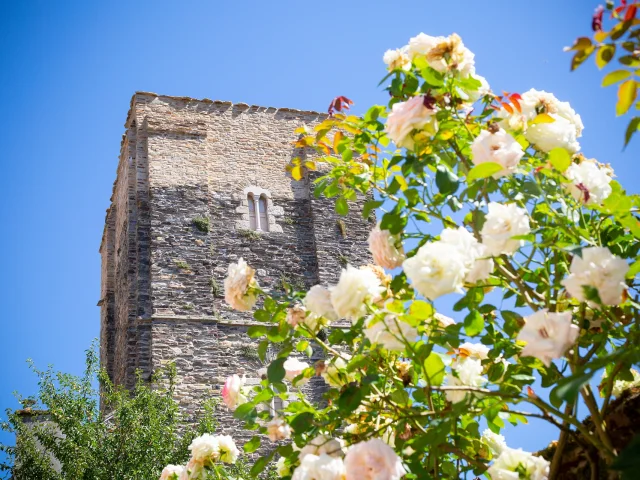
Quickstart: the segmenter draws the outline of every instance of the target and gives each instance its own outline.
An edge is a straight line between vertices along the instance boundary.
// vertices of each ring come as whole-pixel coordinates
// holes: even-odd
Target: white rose
[[[437,45],[446,41],[446,37],[435,37],[420,33],[416,37],[412,37],[409,41],[407,48],[407,52],[410,58],[412,59],[419,55],[425,56]]]
[[[266,425],[267,435],[269,439],[273,442],[277,442],[277,441],[290,438],[291,432],[290,426],[288,424],[285,420],[275,415]]]
[[[405,257],[403,247],[398,235],[393,235],[387,230],[380,230],[380,223],[378,223],[375,228],[371,231],[368,239],[369,249],[373,257],[376,264],[384,268],[393,269],[401,266]]]
[[[338,316],[333,307],[331,300],[331,292],[326,288],[320,285],[314,285],[307,293],[303,301],[304,305],[311,315],[309,316],[321,317],[325,318],[329,321],[334,321],[338,319]]]
[[[487,382],[486,378],[482,376],[483,367],[480,360],[473,358],[465,358],[457,361],[454,365],[452,374],[447,375],[445,383],[449,386],[462,386],[476,388],[483,387]],[[445,393],[447,400],[453,403],[459,403],[465,401],[469,396],[473,396],[473,393],[465,390],[446,390]]]
[[[360,269],[347,265],[346,269],[343,268],[338,284],[331,288],[331,301],[334,309],[338,316],[350,319],[354,322],[367,313],[365,301],[378,299],[381,296],[384,290],[379,279],[373,271],[369,269]]]
[[[414,343],[417,339],[418,333],[416,328],[398,319],[396,315],[386,315],[384,319],[373,323],[374,319],[369,320],[364,331],[365,336],[369,339],[372,344],[378,344],[391,351],[404,351],[408,343]]]
[[[217,435],[220,453],[220,461],[225,463],[234,464],[239,456],[240,452],[235,443],[232,437],[228,435]]]
[[[285,371],[285,378],[293,383],[294,379],[299,375],[307,368],[310,366],[307,363],[299,361],[298,359],[290,357],[283,363],[283,367]],[[299,386],[307,383],[308,379],[303,378],[294,385]]]
[[[210,434],[204,434],[195,438],[194,438],[189,447],[191,453],[191,457],[194,462],[203,463],[207,463],[215,461],[220,457],[220,449],[219,438]]]
[[[626,390],[640,386],[640,373],[634,369],[631,369],[631,373],[633,377],[633,381],[617,380],[614,381],[612,387],[612,395],[616,397],[620,397]],[[604,370],[602,376],[603,383],[601,385],[601,389],[600,395],[604,397],[605,396],[605,392],[602,388],[606,384],[606,380],[608,376],[606,370]]]
[[[578,164],[572,163],[565,172],[565,176],[572,182],[567,187],[569,191],[576,200],[586,204],[601,204],[612,192],[611,186],[609,185],[612,180],[612,171],[609,167],[601,166],[594,159],[587,159]]]
[[[488,130],[483,130],[474,140],[471,145],[471,149],[472,155],[471,159],[474,165],[479,165],[485,163],[496,163],[502,166],[502,170],[494,174],[492,178],[498,178],[515,173],[518,165],[524,154],[522,147],[513,137],[501,128],[497,132],[493,133]]]
[[[461,355],[465,357],[474,358],[480,360],[484,360],[488,358],[489,349],[490,348],[482,344],[476,343],[465,342],[458,347],[458,350]]]
[[[500,116],[505,119],[501,124],[506,128],[518,131],[524,131],[526,139],[540,150],[546,152],[558,147],[564,148],[572,153],[576,152],[581,148],[577,139],[582,135],[583,126],[580,116],[573,110],[568,102],[561,102],[551,93],[532,89],[522,94],[520,102],[521,112],[515,111],[512,115],[501,109]],[[554,121],[550,123],[540,123],[531,125],[527,124],[541,113],[545,113],[550,116]]]
[[[231,263],[228,268],[228,274],[224,281],[225,301],[233,308],[239,311],[248,311],[254,306],[257,300],[257,295],[255,291],[258,285],[254,277],[255,271],[250,267],[246,263],[241,257],[237,263]]]
[[[574,344],[579,334],[580,328],[572,323],[572,314],[567,311],[559,313],[550,312],[546,309],[542,309],[525,318],[525,324],[517,336],[517,340],[526,342],[526,346],[522,349],[521,356],[532,356],[541,360],[546,366],[550,366],[552,359],[561,358],[569,347]]]
[[[475,90],[470,91],[466,91],[468,98],[468,102],[473,103],[477,101],[487,95],[491,93],[491,88],[486,78],[480,75],[476,74],[471,75],[474,79],[479,81],[481,85]]]
[[[497,434],[488,429],[486,429],[482,432],[481,441],[487,445],[494,455],[500,455],[504,449],[508,448],[505,439],[504,435]]]
[[[404,147],[409,149],[413,148],[414,141],[410,134],[414,129],[419,130],[424,130],[430,135],[436,134],[437,128],[437,122],[435,116],[436,110],[426,107],[424,103],[425,96],[416,96],[407,101],[395,103],[392,107],[392,111],[389,113],[385,129],[389,137],[400,148]]]
[[[622,301],[623,293],[626,289],[625,277],[630,267],[626,261],[613,255],[607,247],[587,247],[582,250],[582,256],[575,255],[570,266],[570,275],[561,282],[571,296],[582,302],[587,300],[583,287],[588,286],[596,289],[601,300],[604,305],[619,305]],[[589,305],[593,308],[597,307],[596,302],[588,301]]]
[[[346,480],[398,480],[407,473],[402,464],[400,457],[394,452],[392,448],[379,438],[374,438],[365,442],[361,442],[351,446],[348,451],[345,457],[344,464],[346,468]]]
[[[320,456],[324,454],[332,457],[341,458],[344,454],[344,446],[342,440],[340,439],[331,438],[321,434],[313,439],[301,449],[298,457],[300,462],[308,455],[313,455]]]
[[[509,255],[514,253],[524,244],[523,240],[514,239],[511,237],[523,235],[530,233],[530,228],[528,214],[526,210],[514,204],[502,204],[495,202],[491,202],[488,206],[488,212],[481,233],[483,243],[487,248],[487,254],[497,256],[501,254],[505,254]]]
[[[505,448],[491,466],[488,470],[492,480],[515,480],[523,478],[529,480],[547,480],[549,473],[549,462],[543,458],[534,456],[530,452],[525,452],[520,449]]]
[[[411,69],[411,60],[407,54],[407,47],[403,47],[402,49],[388,50],[384,53],[383,58],[383,62],[386,64],[389,71],[392,71],[396,69],[401,69],[407,71]]]
[[[185,468],[183,466],[171,465],[167,465],[162,471],[159,480],[179,480],[180,477]]]
[[[307,316],[307,311],[303,305],[297,304],[287,310],[286,322],[294,328],[298,326],[298,324],[305,322],[306,314]]]
[[[239,405],[247,402],[246,396],[242,394],[242,388],[245,384],[246,380],[244,376],[241,378],[236,374],[235,374],[227,378],[221,392],[222,397],[225,404],[229,409],[234,410]]]
[[[346,372],[346,362],[340,357],[335,357],[334,360],[329,363],[324,370],[321,375],[326,382],[332,387],[339,388],[355,380],[355,372]],[[343,355],[348,361],[351,357],[348,355]]]
[[[449,317],[436,312],[435,314],[434,312],[434,320],[436,320],[442,328],[445,328],[456,323],[453,319]]]
[[[464,281],[473,284],[478,282],[487,280],[490,276],[494,269],[494,262],[492,258],[484,258],[488,255],[486,246],[478,242],[474,236],[465,227],[460,227],[457,229],[445,228],[440,235],[441,241],[458,247],[465,260],[465,264],[467,271]]]
[[[468,272],[466,256],[462,254],[457,246],[440,241],[424,244],[413,257],[406,259],[403,263],[404,271],[416,290],[429,299],[433,300],[445,294],[456,292],[461,293],[465,277]]]
[[[300,461],[300,465],[295,470],[292,476],[292,480],[345,480],[345,466],[342,459],[323,454],[320,455],[308,454]]]

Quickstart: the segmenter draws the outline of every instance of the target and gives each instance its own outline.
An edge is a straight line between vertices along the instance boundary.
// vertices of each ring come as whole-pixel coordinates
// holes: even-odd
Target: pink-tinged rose
[[[305,322],[305,318],[307,314],[307,311],[304,306],[300,304],[297,304],[287,310],[287,314],[286,319],[287,323],[294,328],[300,324]]]
[[[239,311],[247,311],[254,307],[257,300],[257,295],[256,291],[258,285],[254,277],[255,272],[241,257],[237,263],[231,263],[228,268],[228,274],[224,281],[224,285],[225,301],[233,308]]]
[[[273,442],[275,442],[286,439],[290,438],[291,432],[290,427],[285,420],[279,417],[275,416],[272,420],[268,422],[266,426],[268,438]]]
[[[575,343],[580,331],[579,327],[572,323],[572,314],[568,312],[556,313],[543,309],[525,318],[525,324],[518,335],[517,340],[526,342],[526,345],[521,352],[521,356],[530,356],[538,358],[548,367],[553,359],[562,357],[568,348]]]
[[[495,163],[500,165],[503,169],[493,175],[494,179],[514,173],[520,161],[524,154],[522,147],[513,137],[501,128],[494,133],[484,129],[474,140],[471,145],[472,161],[474,165],[479,165],[485,163]]]
[[[308,363],[302,362],[295,358],[289,358],[283,363],[283,367],[285,370],[285,378],[293,383],[294,379],[298,376],[302,374],[305,369],[309,367]],[[294,386],[298,386],[302,385],[308,381],[308,379],[304,378],[297,382]]]
[[[402,464],[400,457],[394,452],[392,448],[379,438],[374,438],[365,442],[358,443],[350,447],[345,457],[344,462],[346,470],[346,480],[399,480],[407,473]]]
[[[161,473],[159,480],[180,480],[180,477],[185,469],[185,467],[176,465],[167,465]]]
[[[416,96],[405,102],[400,102],[393,105],[392,110],[388,117],[386,129],[388,135],[398,147],[413,148],[414,141],[410,133],[414,130],[423,130],[429,135],[434,135],[437,131],[437,122],[435,117],[436,109],[425,106],[425,96]]]
[[[398,235],[393,235],[387,230],[381,230],[379,222],[371,232],[368,239],[369,249],[374,259],[375,263],[381,267],[388,269],[393,269],[401,266],[405,257],[403,247]]]
[[[240,378],[237,374],[231,375],[233,376],[228,377],[222,389],[222,397],[225,404],[229,409],[234,410],[241,404],[246,403],[247,399],[242,393],[242,388],[245,383],[245,378]]]

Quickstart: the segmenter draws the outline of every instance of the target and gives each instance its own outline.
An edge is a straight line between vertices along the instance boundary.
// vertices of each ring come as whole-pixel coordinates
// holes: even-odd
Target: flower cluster
[[[169,465],[164,468],[161,475],[160,480],[197,480],[207,478],[207,471],[215,467],[216,462],[221,462],[229,464],[235,464],[240,453],[232,437],[228,435],[219,435],[203,434],[193,440],[189,446],[191,457],[186,466]]]

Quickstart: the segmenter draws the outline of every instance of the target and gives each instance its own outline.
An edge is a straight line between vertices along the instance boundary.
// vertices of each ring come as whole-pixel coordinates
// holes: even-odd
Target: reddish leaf
[[[513,114],[514,112],[513,108],[508,103],[502,102],[502,105],[505,110],[510,114]]]
[[[635,18],[637,11],[637,7],[635,4],[628,7],[625,14],[624,21],[629,21]]]
[[[330,104],[328,110],[329,115],[333,115],[335,111],[340,112],[344,110],[348,110],[353,101],[344,96],[338,96],[333,99]]]
[[[513,101],[514,99],[518,100],[522,100],[522,99],[521,95],[517,93],[514,93],[510,95],[510,99]]]
[[[592,21],[592,28],[593,32],[602,31],[604,8],[601,4],[596,9],[593,16]]]

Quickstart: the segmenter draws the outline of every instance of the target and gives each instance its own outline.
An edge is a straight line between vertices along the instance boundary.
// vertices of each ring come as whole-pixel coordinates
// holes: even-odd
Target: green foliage
[[[239,229],[239,234],[244,238],[248,240],[255,241],[260,240],[262,237],[260,232],[254,230],[248,229],[241,229],[240,231]]]
[[[113,386],[104,371],[100,371],[96,345],[87,351],[85,373],[80,377],[55,371],[50,367],[42,372],[30,364],[38,378],[39,392],[26,410],[7,411],[8,419],[2,425],[2,430],[17,435],[17,445],[0,445],[7,458],[0,466],[0,471],[18,480],[66,480],[157,479],[166,464],[185,464],[189,458],[188,446],[193,438],[203,433],[214,432],[217,424],[215,417],[216,403],[213,399],[204,403],[195,417],[187,422],[173,397],[176,373],[175,366],[171,364],[153,376],[149,384],[140,377],[132,391]],[[236,478],[235,470],[226,469],[225,478]],[[52,456],[61,464],[58,472],[52,467]],[[25,417],[36,420],[27,423]],[[236,469],[248,469],[240,465]]]
[[[200,232],[207,233],[210,231],[210,217],[206,217],[202,216],[204,217],[197,217],[193,219],[193,223]]]
[[[177,268],[181,269],[182,270],[190,270],[191,267],[190,266],[186,261],[182,260],[175,260],[174,262]]]
[[[211,287],[211,291],[214,297],[218,297],[223,296],[223,290],[218,283],[215,277],[212,276],[209,281],[210,287]]]

